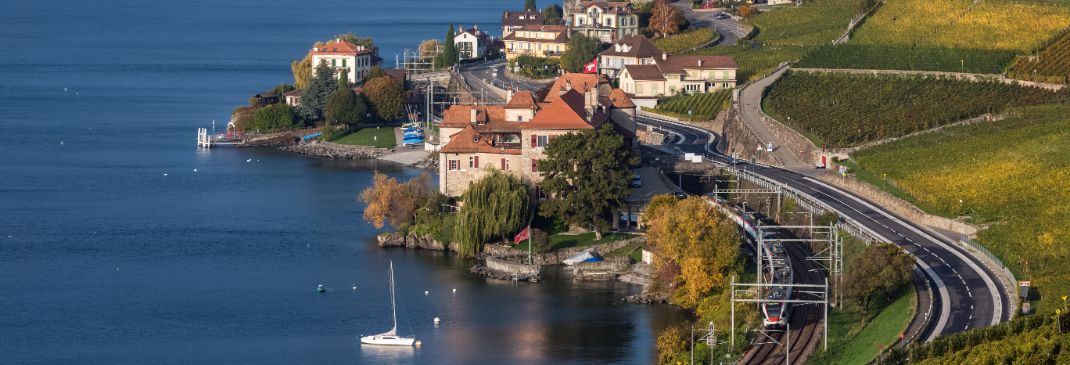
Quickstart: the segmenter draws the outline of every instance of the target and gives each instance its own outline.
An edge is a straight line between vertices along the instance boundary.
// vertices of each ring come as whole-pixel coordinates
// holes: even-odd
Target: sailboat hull
[[[370,336],[366,336],[359,338],[362,344],[393,346],[411,346],[415,343],[415,338],[398,336],[380,335],[374,335]]]

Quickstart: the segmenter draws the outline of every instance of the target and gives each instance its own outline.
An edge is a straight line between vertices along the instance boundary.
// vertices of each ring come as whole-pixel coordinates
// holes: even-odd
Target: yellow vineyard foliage
[[[1070,26],[1070,6],[1034,2],[1018,3],[1003,1],[986,1],[976,2],[968,0],[931,1],[927,0],[897,0],[886,2],[881,9],[868,19],[852,38],[851,43],[905,45],[910,46],[1029,51],[1041,47],[1058,32]]]

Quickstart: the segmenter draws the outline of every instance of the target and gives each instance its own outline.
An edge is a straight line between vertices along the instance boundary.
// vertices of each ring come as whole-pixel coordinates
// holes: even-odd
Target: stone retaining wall
[[[485,259],[486,268],[505,276],[511,276],[515,275],[521,278],[538,277],[540,269],[539,265],[534,264],[530,265],[511,261],[501,258],[487,256]]]
[[[888,210],[897,215],[915,223],[921,224],[939,229],[969,236],[977,235],[978,227],[943,217],[928,214],[912,204],[879,189],[852,176],[843,177],[830,171],[818,177],[821,181],[844,189]]]
[[[723,148],[726,155],[733,156],[740,159],[751,160],[753,159],[760,163],[779,166],[784,165],[776,156],[763,150],[760,153],[755,147],[764,145],[764,143],[742,120],[737,110],[733,106],[725,120],[722,133],[721,132],[723,143],[718,143],[718,148]]]
[[[375,158],[389,151],[388,149],[363,146],[357,146],[318,141],[307,141],[292,145],[282,146],[278,149],[285,151],[307,155],[332,159],[368,159]]]
[[[542,265],[556,265],[561,264],[563,260],[582,252],[591,251],[600,254],[604,254],[620,248],[632,243],[638,243],[642,244],[646,242],[645,236],[639,236],[630,239],[610,242],[595,245],[564,248],[556,251],[543,254],[533,254],[533,259],[535,263]],[[488,257],[515,256],[527,256],[527,251],[518,250],[510,246],[495,244],[484,245],[483,253]]]

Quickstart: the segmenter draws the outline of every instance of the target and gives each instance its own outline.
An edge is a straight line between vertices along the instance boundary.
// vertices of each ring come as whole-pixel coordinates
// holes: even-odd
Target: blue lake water
[[[362,221],[356,196],[377,170],[405,180],[422,172],[383,163],[325,161],[256,149],[197,151],[194,131],[216,119],[221,129],[231,110],[250,95],[291,79],[288,62],[304,55],[313,41],[348,31],[375,38],[385,59],[423,39],[443,37],[447,23],[477,24],[495,34],[501,9],[521,6],[520,0],[395,1],[43,1],[6,3],[0,13],[0,217],[0,363],[438,363],[517,364],[540,363],[651,363],[655,333],[681,316],[668,307],[617,304],[633,288],[620,283],[581,283],[553,271],[545,283],[529,285],[484,280],[465,272],[469,262],[436,252],[376,248],[373,228]],[[386,276],[388,259],[396,264],[400,330],[424,341],[420,349],[381,349],[359,346],[355,337],[390,328]],[[332,289],[323,295],[313,292],[318,283]],[[442,317],[442,326],[434,328],[432,317]]]

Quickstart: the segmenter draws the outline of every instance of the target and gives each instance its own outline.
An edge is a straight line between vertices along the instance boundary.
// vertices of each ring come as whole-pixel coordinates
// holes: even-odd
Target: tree
[[[416,217],[418,208],[436,193],[431,184],[430,176],[425,173],[403,184],[399,184],[397,180],[380,173],[376,173],[373,178],[373,184],[361,192],[360,200],[367,204],[363,214],[364,219],[378,229],[383,227],[385,222],[398,229],[411,223]]]
[[[421,42],[418,49],[420,59],[425,60],[430,60],[434,59],[437,54],[442,50],[443,43],[436,39],[429,39]]]
[[[484,243],[492,240],[509,236],[527,224],[531,209],[531,193],[523,181],[513,175],[503,173],[493,169],[490,174],[470,185],[461,198],[464,204],[457,216],[455,231],[455,240],[460,243],[459,254],[464,257],[471,257],[480,252]]]
[[[351,85],[349,81],[349,75],[348,68],[341,68],[340,73],[337,80],[337,90],[351,89]]]
[[[742,5],[744,6],[740,6],[737,10],[737,14],[741,17],[745,17],[744,18],[751,16],[754,12],[753,10],[750,6],[746,5]]]
[[[291,64],[291,68],[295,82],[295,86],[299,89],[303,89],[307,87],[312,78],[311,55],[307,55],[300,60],[293,61]]]
[[[868,246],[855,263],[847,268],[843,282],[843,296],[858,305],[865,319],[870,302],[877,294],[881,294],[889,300],[894,291],[908,282],[913,268],[913,260],[910,255],[897,246],[889,243],[882,243]]]
[[[378,66],[372,66],[369,70],[365,75],[363,82],[367,83],[366,82],[370,80],[378,77],[387,76],[386,72],[382,67],[377,65]]]
[[[538,169],[543,173],[542,190],[552,197],[540,206],[540,214],[545,217],[559,216],[569,223],[591,229],[601,240],[601,232],[608,228],[610,222],[606,217],[610,215],[612,209],[619,207],[628,192],[628,184],[634,174],[629,167],[639,162],[625,146],[623,138],[614,131],[610,123],[605,123],[601,128],[557,136],[549,142],[545,149],[546,158],[537,162]]]
[[[535,0],[525,0],[524,11],[538,11],[537,5]]]
[[[554,4],[550,5],[543,9],[542,14],[543,20],[543,24],[550,25],[556,25],[561,24],[563,14],[561,6]]]
[[[699,197],[690,197],[682,200],[659,200],[658,205],[648,210],[646,215],[648,240],[655,254],[655,270],[662,271],[663,267],[678,268],[677,274],[670,278],[674,291],[671,299],[675,304],[694,310],[709,294],[715,294],[727,286],[727,277],[741,268],[738,261],[740,237],[735,223],[722,214],[715,208]]]
[[[450,24],[449,29],[445,37],[443,51],[441,55],[441,67],[451,67],[457,63],[459,55],[454,42],[455,33],[453,24]]]
[[[274,131],[292,128],[295,123],[292,109],[286,103],[276,103],[255,110],[253,114],[251,125],[246,126],[246,129],[262,131]]]
[[[588,37],[580,33],[573,33],[568,43],[567,49],[561,58],[562,67],[569,72],[582,72],[585,65],[594,59],[601,50],[601,42],[597,39]]]
[[[347,42],[360,46],[364,46],[366,48],[376,48],[374,41],[371,37],[361,37],[351,32],[347,32],[347,33],[335,36],[336,39],[340,39]]]
[[[344,124],[350,127],[357,127],[365,120],[367,113],[367,107],[362,97],[349,88],[340,88],[333,94],[328,102],[326,109],[326,120],[328,125]]]
[[[270,91],[272,94],[279,95],[281,99],[281,96],[281,95],[287,92],[295,90],[295,89],[294,85],[284,83],[276,86]]]
[[[390,77],[386,76],[383,76],[367,81],[363,88],[363,93],[367,98],[373,111],[381,120],[388,121],[392,121],[402,116],[404,111],[405,102],[404,91],[401,85],[397,81]]]
[[[649,28],[663,36],[679,33],[686,20],[681,10],[669,4],[668,0],[657,0],[653,10],[652,15],[649,21]]]
[[[315,69],[315,75],[304,90],[301,96],[299,111],[302,117],[307,121],[314,121],[323,119],[325,107],[331,96],[337,88],[337,82],[334,75],[334,69],[325,62],[321,62]]]

